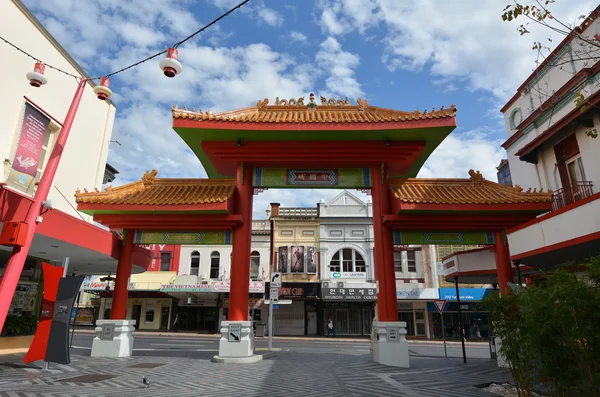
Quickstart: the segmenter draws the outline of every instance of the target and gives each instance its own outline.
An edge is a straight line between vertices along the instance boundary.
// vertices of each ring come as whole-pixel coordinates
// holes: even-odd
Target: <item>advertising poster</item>
[[[288,273],[288,247],[286,246],[284,247],[279,247],[278,252],[278,272],[284,273]]]
[[[24,116],[15,155],[12,166],[14,170],[30,176],[35,177],[37,173],[38,164],[41,158],[42,152],[42,148],[48,129],[50,123],[50,119],[30,104],[25,102]]]
[[[75,322],[76,325],[93,325],[94,323],[94,308],[87,308],[83,307],[85,308],[78,308],[77,310]]]
[[[291,273],[304,273],[304,246],[291,246]]]
[[[307,269],[306,271],[307,273],[316,274],[317,272],[317,266],[318,260],[317,255],[317,251],[316,247],[312,246],[308,246],[307,248],[306,246],[307,252],[307,257],[306,264]]]

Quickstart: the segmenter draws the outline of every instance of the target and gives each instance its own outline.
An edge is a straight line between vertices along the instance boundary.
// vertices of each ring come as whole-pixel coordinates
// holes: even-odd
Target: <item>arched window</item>
[[[215,251],[214,250],[211,254],[210,269],[210,279],[218,279],[219,277],[220,265],[220,256],[219,252]]]
[[[360,253],[353,249],[348,248],[344,248],[336,252],[333,256],[330,262],[330,272],[366,272],[366,263],[364,259]]]
[[[198,276],[199,274],[200,257],[200,253],[197,251],[193,251],[190,256],[190,275],[194,275]]]
[[[253,280],[258,280],[260,276],[259,273],[260,259],[260,255],[258,251],[253,251],[251,252],[250,261],[250,278]]]

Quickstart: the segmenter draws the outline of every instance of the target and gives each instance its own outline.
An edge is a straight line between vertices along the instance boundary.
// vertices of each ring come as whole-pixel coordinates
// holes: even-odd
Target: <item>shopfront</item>
[[[491,289],[479,288],[459,288],[461,316],[463,317],[459,317],[458,310],[458,305],[456,297],[456,290],[452,288],[439,288],[440,299],[446,300],[446,304],[443,313],[444,332],[447,339],[461,339],[460,324],[467,325],[468,333],[468,339],[476,339],[476,325],[479,325],[482,337],[487,338],[489,334],[489,330],[488,313],[477,308],[477,303],[492,291]],[[430,301],[427,305],[427,309],[432,318],[432,327],[433,337],[437,339],[442,339],[442,324],[441,317],[434,304]]]
[[[273,335],[293,335],[297,336],[310,335],[316,335],[318,331],[318,322],[317,313],[315,305],[320,295],[321,288],[319,283],[284,283],[279,290],[279,303],[273,305]]]
[[[415,288],[397,287],[397,299],[398,321],[406,322],[406,326],[407,336],[426,338],[431,338],[430,325],[430,316],[427,315],[427,303],[439,298],[439,291],[435,288]]]
[[[172,297],[176,305],[174,313],[171,317],[167,328],[172,330],[175,314],[178,314],[177,330],[182,331],[196,331],[200,332],[213,333],[217,331],[218,323],[218,306],[219,294],[212,292],[210,283],[190,284],[184,284],[175,283],[161,285],[160,291]]]
[[[135,328],[141,330],[157,330],[169,328],[169,319],[173,301],[168,297],[142,297],[132,297],[128,299],[126,319],[135,320]],[[99,319],[109,319],[112,306],[112,298],[101,298]]]
[[[354,286],[347,284],[343,287],[330,288],[334,283],[328,283],[323,286],[323,292],[322,301],[320,305],[320,313],[321,325],[320,329],[325,336],[327,333],[327,325],[330,319],[333,320],[335,332],[336,336],[369,336],[371,333],[372,323],[374,316],[374,310],[377,297],[377,290],[375,284],[358,284]]]

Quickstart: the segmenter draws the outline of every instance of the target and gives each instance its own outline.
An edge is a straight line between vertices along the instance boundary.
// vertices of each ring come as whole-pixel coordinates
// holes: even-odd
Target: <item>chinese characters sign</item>
[[[323,301],[374,301],[377,299],[376,288],[323,288]]]
[[[287,170],[287,185],[338,185],[338,170]]]

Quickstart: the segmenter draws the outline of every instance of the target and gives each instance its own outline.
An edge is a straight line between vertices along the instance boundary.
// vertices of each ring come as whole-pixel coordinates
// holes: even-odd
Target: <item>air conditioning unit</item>
[[[344,286],[344,282],[337,282],[337,288],[343,288]]]
[[[207,278],[205,273],[202,273],[200,278],[203,280],[206,280]]]
[[[207,285],[211,282],[208,280],[202,280],[201,283],[201,285]]]

